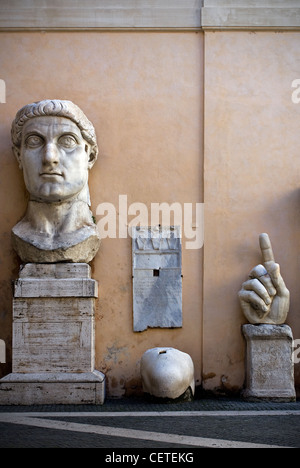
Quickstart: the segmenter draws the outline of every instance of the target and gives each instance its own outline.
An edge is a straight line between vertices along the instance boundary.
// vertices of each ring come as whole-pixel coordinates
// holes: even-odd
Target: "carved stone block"
[[[295,401],[296,397],[294,381],[294,367],[292,357],[292,347],[293,335],[290,327],[286,325],[243,325],[243,333],[247,341],[246,380],[246,389],[243,394],[244,398],[251,401],[262,400],[285,401]]]
[[[94,369],[95,354],[94,329],[94,301],[98,294],[98,283],[91,278],[90,267],[86,264],[73,264],[28,264],[21,269],[19,278],[15,283],[15,292],[13,302],[13,373],[0,381],[0,404],[58,404],[100,403],[104,402],[105,376]]]

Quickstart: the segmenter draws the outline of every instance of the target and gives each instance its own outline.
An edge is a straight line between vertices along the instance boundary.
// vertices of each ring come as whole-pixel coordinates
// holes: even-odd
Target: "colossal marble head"
[[[88,180],[88,171],[93,166],[98,154],[98,149],[95,131],[94,127],[81,110],[70,101],[52,100],[46,100],[24,106],[17,114],[12,126],[12,139],[14,153],[23,172],[25,184],[32,200],[47,202],[57,202],[69,199],[77,195],[86,187]]]
[[[14,153],[23,172],[24,181],[29,194],[29,202],[25,218],[13,228],[13,237],[15,249],[24,262],[45,263],[62,261],[79,262],[89,262],[99,248],[99,235],[88,207],[90,203],[88,184],[88,175],[97,158],[98,152],[97,140],[94,127],[79,107],[70,101],[60,100],[45,100],[29,104],[18,111],[12,125],[12,140]]]

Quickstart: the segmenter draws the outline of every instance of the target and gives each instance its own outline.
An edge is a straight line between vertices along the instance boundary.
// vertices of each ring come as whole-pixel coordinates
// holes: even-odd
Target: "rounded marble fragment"
[[[173,348],[165,347],[167,348],[154,348],[146,351],[141,360],[141,374],[144,392],[157,398],[177,399],[183,395],[190,388],[193,396],[195,392],[194,365],[190,355]]]

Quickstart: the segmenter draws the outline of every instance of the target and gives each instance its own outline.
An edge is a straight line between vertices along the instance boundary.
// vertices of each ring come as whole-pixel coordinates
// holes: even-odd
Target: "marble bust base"
[[[25,217],[12,229],[12,240],[14,249],[24,263],[56,263],[61,262],[88,263],[95,257],[100,245],[100,236],[90,210],[88,204],[81,200],[72,200],[64,203],[53,203],[49,204],[32,201],[29,202]]]
[[[13,230],[12,235],[13,246],[23,263],[56,263],[63,262],[84,263],[88,263],[95,257],[100,245],[100,239],[98,233],[94,231],[90,228],[85,230],[86,234],[90,234],[87,238],[82,241],[77,243],[76,245],[64,246],[51,250],[40,249],[33,244],[31,244],[21,238]]]

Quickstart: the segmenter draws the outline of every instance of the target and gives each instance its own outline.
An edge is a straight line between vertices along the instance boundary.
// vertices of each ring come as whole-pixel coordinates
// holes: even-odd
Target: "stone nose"
[[[57,148],[55,144],[53,143],[47,143],[44,148],[43,161],[44,164],[57,164],[59,161],[59,153]]]

